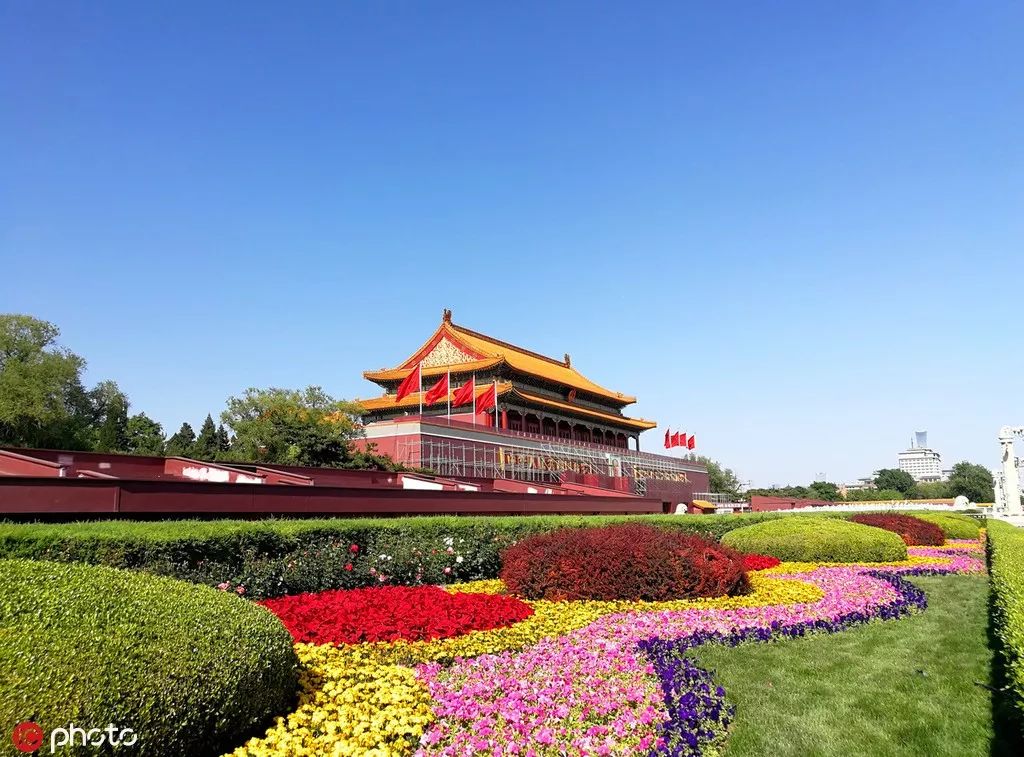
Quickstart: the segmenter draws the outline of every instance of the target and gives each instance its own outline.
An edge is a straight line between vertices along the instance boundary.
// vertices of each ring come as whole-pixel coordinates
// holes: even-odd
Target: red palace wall
[[[56,463],[5,450],[0,450],[0,475],[46,477],[62,477],[66,472],[62,466]]]
[[[814,507],[834,505],[837,503],[820,500],[789,498],[762,496],[756,495],[751,497],[751,511],[756,512],[768,512],[794,509],[804,507]]]
[[[666,502],[681,503],[679,502],[692,503],[697,493],[705,493],[709,491],[709,481],[707,472],[687,472],[688,482],[679,482],[648,479],[645,496],[661,499]]]
[[[64,466],[66,477],[76,477],[83,471],[92,471],[127,479],[148,479],[172,477],[165,472],[165,457],[122,455],[111,453],[38,449],[19,449],[18,453],[35,458],[52,462]]]
[[[633,494],[636,490],[634,479],[628,475],[619,476],[598,474],[585,470],[566,469],[565,462],[560,465],[557,454],[539,449],[528,449],[517,446],[518,437],[513,435],[508,438],[498,437],[488,428],[478,429],[489,437],[487,441],[481,440],[458,439],[430,433],[431,424],[424,424],[425,431],[378,436],[357,441],[356,445],[363,448],[371,441],[375,446],[375,450],[409,466],[433,468],[438,475],[462,478],[469,476],[494,476],[493,467],[489,472],[473,469],[474,453],[481,465],[485,459],[492,465],[500,465],[503,458],[496,452],[502,448],[509,457],[518,455],[520,459],[536,458],[536,466],[528,474],[508,468],[501,471],[497,478],[502,478],[549,482],[555,485],[566,482]],[[662,500],[672,512],[677,504],[692,502],[695,494],[710,491],[707,471],[686,470],[686,482],[647,477],[645,496]],[[430,445],[449,445],[451,459],[459,461],[465,466],[459,471],[436,467],[424,451]],[[606,447],[600,452],[628,458],[629,451]],[[629,465],[624,463],[625,473],[629,472]]]

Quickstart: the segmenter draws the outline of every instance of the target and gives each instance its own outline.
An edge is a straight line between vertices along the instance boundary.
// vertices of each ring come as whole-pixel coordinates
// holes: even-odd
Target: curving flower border
[[[984,571],[980,541],[931,549],[897,565],[831,566],[786,563],[751,575],[755,593],[746,597],[671,603],[532,603],[534,616],[508,627],[439,640],[345,645],[296,645],[303,667],[299,709],[235,751],[234,755],[338,754],[401,755],[469,754],[468,748],[489,754],[693,754],[693,740],[702,748],[723,736],[731,716],[720,687],[682,652],[712,638],[731,644],[839,630],[871,620],[896,618],[923,607],[924,595],[900,576]],[[501,593],[500,580],[444,587],[458,593]],[[487,702],[496,682],[503,682],[511,696]]]

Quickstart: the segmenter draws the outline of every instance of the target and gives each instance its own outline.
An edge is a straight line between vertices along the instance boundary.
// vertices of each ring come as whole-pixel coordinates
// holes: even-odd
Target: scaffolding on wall
[[[555,483],[559,482],[561,473],[567,471],[583,474],[633,478],[637,495],[647,494],[647,480],[688,482],[685,461],[623,449],[609,451],[552,440],[543,442],[539,447],[528,447],[511,444],[495,444],[428,438],[398,440],[398,460],[408,466],[430,469],[439,475],[457,477],[464,476]]]

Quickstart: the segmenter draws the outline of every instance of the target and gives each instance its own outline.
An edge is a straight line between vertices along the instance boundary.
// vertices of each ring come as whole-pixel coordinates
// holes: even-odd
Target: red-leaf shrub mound
[[[935,524],[910,516],[894,514],[858,514],[849,519],[853,521],[865,525],[876,527],[896,533],[902,538],[906,545],[940,546],[944,544],[945,536],[942,528]]]
[[[742,556],[744,570],[751,571],[764,570],[779,565],[781,561],[777,558],[772,556],[756,554],[745,554]]]
[[[568,600],[586,599],[609,600],[661,600],[732,595],[748,592],[749,584],[739,553],[718,543],[696,536],[638,524],[628,524],[594,528],[566,529],[530,536],[502,552],[501,577],[510,592],[531,599]]]
[[[332,590],[316,593],[307,593],[266,600],[260,603],[276,615],[291,633],[296,642],[349,644],[403,639],[412,641],[451,637],[477,630],[487,630],[512,624],[533,615],[533,609],[527,604],[511,596],[462,593],[453,594],[434,586],[405,587],[388,586],[351,590]]]

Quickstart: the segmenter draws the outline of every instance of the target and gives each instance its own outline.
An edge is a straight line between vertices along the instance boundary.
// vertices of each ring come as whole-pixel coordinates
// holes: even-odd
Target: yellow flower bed
[[[826,567],[882,568],[889,567],[906,567],[926,564],[930,565],[943,564],[952,562],[952,558],[910,556],[907,560],[895,562],[869,562],[847,563],[823,562],[782,562],[776,566],[760,571],[756,575],[764,576],[794,574],[811,572],[819,568]],[[751,578],[755,577],[752,573]]]
[[[501,579],[485,579],[470,582],[466,582],[448,585],[444,587],[447,591],[454,593],[466,593],[499,594],[504,593],[505,589],[505,585]]]
[[[461,636],[430,641],[414,642],[399,641],[390,643],[380,642],[360,645],[374,650],[380,660],[406,665],[430,661],[449,663],[457,657],[469,657],[520,649],[536,643],[542,638],[560,636],[588,625],[603,616],[615,613],[699,609],[721,609],[815,602],[822,598],[823,592],[815,585],[796,579],[766,578],[759,574],[749,574],[753,592],[744,596],[660,602],[626,601],[588,601],[556,602],[541,600],[527,602],[535,609],[532,616],[511,626],[485,631],[477,631]],[[471,582],[448,587],[450,591],[483,591],[487,593],[499,593],[504,588],[500,580]]]
[[[320,755],[365,755],[369,757],[389,757],[412,754],[433,718],[428,691],[416,681],[412,665],[430,661],[449,663],[456,658],[523,649],[546,637],[559,636],[583,627],[608,614],[633,611],[716,609],[816,602],[824,595],[817,586],[797,579],[767,578],[758,573],[749,575],[753,592],[745,596],[662,602],[532,601],[533,616],[507,627],[438,640],[414,642],[381,642],[353,645],[295,645],[301,665],[299,707],[287,717],[279,717],[263,737],[254,738],[231,753],[231,757],[314,757]],[[505,589],[500,579],[451,585],[449,591],[499,593]]]
[[[362,755],[368,757],[387,757],[410,754],[419,744],[420,738],[433,719],[430,694],[416,679],[412,668],[378,662],[371,650],[362,649],[365,645],[345,646],[296,644],[296,649],[301,665],[299,706],[294,713],[276,719],[276,723],[262,738],[254,738],[231,753],[231,757],[317,757],[321,755]]]

